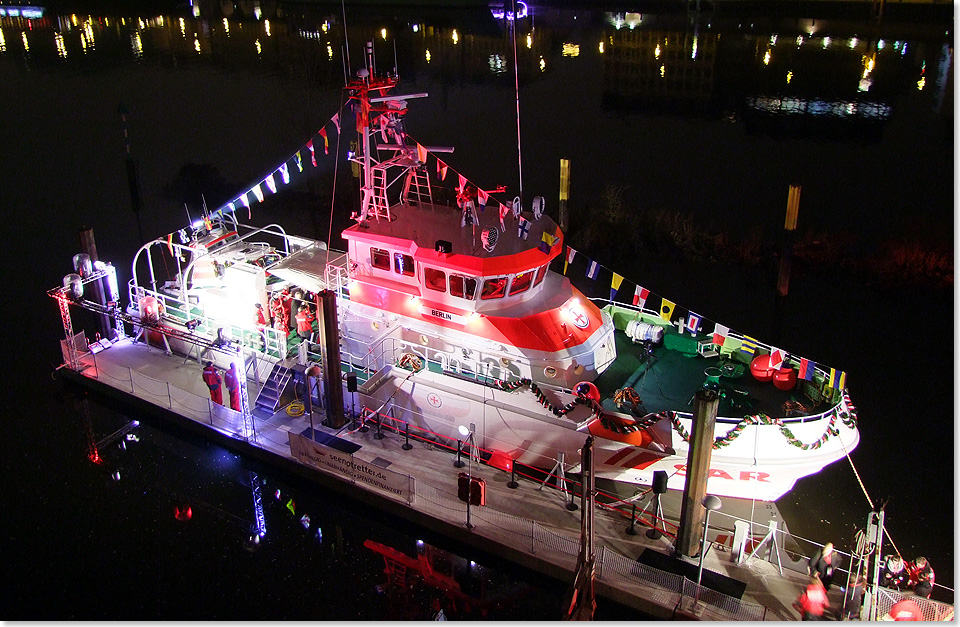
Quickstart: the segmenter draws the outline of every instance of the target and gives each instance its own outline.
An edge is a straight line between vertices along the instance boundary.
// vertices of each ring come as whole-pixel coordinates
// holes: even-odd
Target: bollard
[[[409,443],[409,423],[406,423],[405,432],[405,443],[400,447],[404,450],[410,450],[414,447]]]
[[[458,439],[457,450],[457,458],[453,465],[457,468],[461,468],[466,465],[461,459],[462,441]]]
[[[515,462],[511,462],[511,480],[507,483],[507,487],[511,489],[516,489],[519,485],[515,478],[515,472],[514,468]]]
[[[636,505],[631,503],[631,521],[630,526],[626,529],[626,533],[630,535],[637,535],[639,532],[635,529],[636,515]]]
[[[382,439],[385,437],[381,432],[381,422],[382,422],[380,414],[378,412],[377,419],[377,430],[373,437],[378,440]]]

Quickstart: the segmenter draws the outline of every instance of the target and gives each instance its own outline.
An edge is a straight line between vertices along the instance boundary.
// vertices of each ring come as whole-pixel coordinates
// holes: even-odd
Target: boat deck
[[[239,436],[240,426],[188,414],[183,408],[207,405],[208,395],[197,363],[127,338],[96,354],[82,357],[81,376],[66,368],[63,372],[69,377],[115,397],[160,408],[147,412],[193,429],[225,447],[303,474],[323,484],[373,504],[488,553],[504,558],[563,581],[571,581],[578,548],[580,512],[567,509],[568,496],[535,477],[519,477],[519,488],[509,488],[510,474],[487,465],[473,465],[472,473],[486,481],[486,506],[472,508],[472,530],[464,527],[465,505],[456,498],[458,470],[452,465],[457,454],[435,442],[412,439],[412,448],[404,450],[404,435],[386,429],[378,440],[376,427],[362,432],[353,421],[337,431],[321,425],[323,414],[313,414],[313,433],[309,414],[291,415],[284,406],[271,415],[255,417],[256,437],[246,442]],[[670,618],[692,600],[681,576],[639,565],[643,551],[657,551],[660,559],[673,553],[670,535],[651,540],[643,532],[646,528],[638,521],[636,535],[628,534],[630,505],[623,503],[619,509],[599,507],[595,519],[595,542],[605,562],[597,582],[597,592],[655,617]],[[705,555],[706,582],[713,572],[746,585],[737,609],[746,617],[785,620],[798,618],[791,606],[805,582],[805,559],[792,562],[788,553],[781,551],[783,575],[776,566],[757,555],[739,565],[721,545],[729,545],[733,530],[733,516],[754,521],[757,539],[762,538],[771,515],[777,516],[775,504],[725,498],[723,512],[711,518],[711,537],[721,543]],[[354,460],[415,478],[417,492],[412,503],[295,461],[291,455],[290,432],[350,450]],[[681,494],[668,491],[661,499],[664,520],[675,528],[680,512]],[[719,606],[728,602],[718,598],[705,604],[698,617],[729,619],[736,617]],[[624,500],[633,496],[636,486],[602,481],[598,486]],[[258,387],[252,379],[247,385],[252,406]],[[841,606],[840,592],[835,589],[830,596],[834,607]],[[157,393],[153,381],[170,383],[166,392]],[[675,561],[694,567],[697,561],[687,558]],[[637,512],[644,508],[644,500],[636,500]]]
[[[816,414],[829,408],[826,403],[813,401],[821,395],[814,386],[804,381],[798,381],[793,389],[786,391],[776,388],[772,381],[760,382],[751,375],[749,365],[735,355],[705,357],[696,352],[697,340],[708,337],[702,333],[695,337],[687,333],[679,335],[674,327],[665,327],[664,342],[653,347],[652,355],[640,344],[634,343],[618,325],[615,334],[617,358],[594,382],[600,393],[604,409],[627,412],[630,407],[628,403],[618,410],[612,396],[619,390],[627,387],[634,388],[641,400],[640,415],[665,411],[692,412],[694,393],[706,386],[715,388],[719,393],[718,421],[725,417],[735,422],[747,415],[764,414],[773,417],[788,416],[783,405],[788,402],[800,403],[807,409],[806,414]]]

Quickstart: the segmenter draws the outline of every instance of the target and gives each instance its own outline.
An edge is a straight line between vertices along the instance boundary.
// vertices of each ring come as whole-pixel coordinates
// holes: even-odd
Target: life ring
[[[601,396],[598,389],[592,382],[586,381],[580,381],[574,388],[574,393],[578,396],[587,398],[599,403],[601,399]]]

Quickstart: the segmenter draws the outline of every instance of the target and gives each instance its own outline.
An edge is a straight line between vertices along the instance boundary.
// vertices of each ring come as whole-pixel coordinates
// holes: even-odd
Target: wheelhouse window
[[[534,274],[533,270],[514,275],[509,292],[510,296],[521,293],[530,288]]]
[[[405,276],[414,276],[415,273],[414,268],[414,261],[412,256],[401,253],[394,253],[394,269],[396,273]]]
[[[535,280],[534,278],[533,286],[537,286],[542,282],[545,277],[546,273],[547,273],[548,265],[544,265],[537,270]]]
[[[446,292],[446,276],[443,271],[433,268],[424,268],[424,284],[427,288],[438,291]]]
[[[375,268],[388,271],[390,270],[390,253],[385,250],[375,248],[371,248],[370,253],[371,265]]]
[[[458,275],[450,275],[450,293],[454,296],[470,300],[475,299],[477,287],[478,282],[475,278]]]
[[[504,296],[506,291],[507,279],[506,277],[499,277],[497,278],[488,279],[484,282],[481,294],[481,300],[494,299],[500,298]]]

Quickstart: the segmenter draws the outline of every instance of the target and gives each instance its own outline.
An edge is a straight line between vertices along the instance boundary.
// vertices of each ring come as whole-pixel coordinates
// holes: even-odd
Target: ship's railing
[[[881,620],[890,612],[894,604],[904,599],[911,599],[920,609],[923,621],[954,621],[954,606],[913,595],[908,595],[899,591],[878,586],[876,618]]]
[[[327,262],[324,272],[324,282],[328,289],[335,290],[338,297],[349,300],[349,295],[348,284],[350,280],[347,254],[332,250],[329,252],[339,252],[337,256]]]
[[[206,424],[230,436],[238,436],[246,440],[257,440],[253,417],[245,421],[242,413],[215,402],[208,397],[203,397],[175,386],[166,381],[155,379],[130,368],[107,363],[104,359],[98,361],[95,354],[89,352],[81,361],[89,360],[89,367],[81,367],[80,372],[84,375],[98,380],[117,389],[127,392],[152,404],[170,409],[178,414],[200,423]]]
[[[185,326],[190,322],[197,321],[196,331],[211,337],[216,337],[218,329],[222,329],[226,340],[244,345],[248,349],[262,352],[282,360],[287,356],[287,336],[272,327],[265,327],[262,332],[253,327],[249,328],[222,322],[207,316],[198,303],[184,302],[178,297],[159,291],[148,289],[131,279],[128,284],[129,302],[133,305],[140,303],[142,298],[149,296],[156,298],[163,306],[161,316]]]

